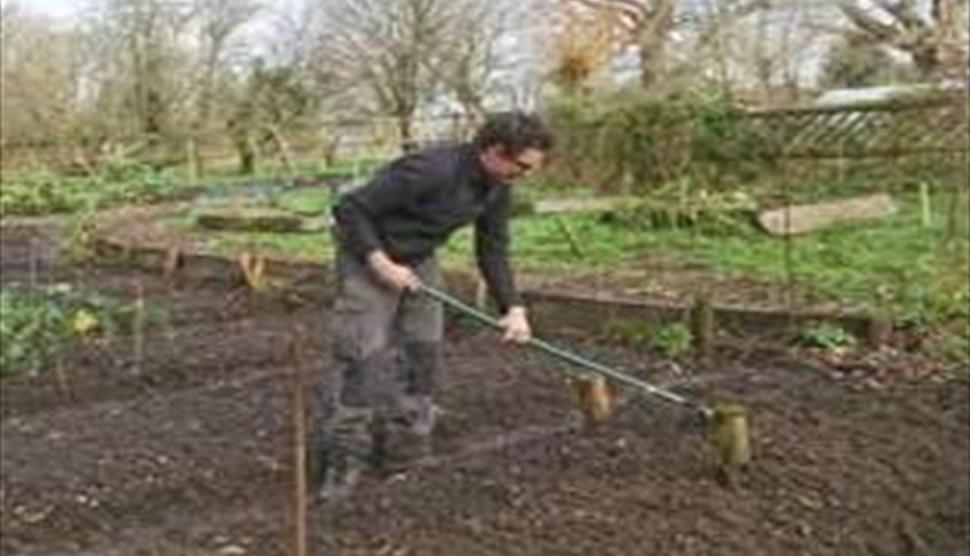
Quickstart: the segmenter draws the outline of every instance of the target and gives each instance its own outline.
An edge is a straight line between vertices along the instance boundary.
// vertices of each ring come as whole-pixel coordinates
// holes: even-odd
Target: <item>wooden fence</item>
[[[749,112],[748,116],[761,133],[771,138],[782,156],[797,158],[838,158],[893,157],[931,153],[961,152],[968,148],[968,106],[965,94],[922,100],[884,102],[852,106],[814,107]]]

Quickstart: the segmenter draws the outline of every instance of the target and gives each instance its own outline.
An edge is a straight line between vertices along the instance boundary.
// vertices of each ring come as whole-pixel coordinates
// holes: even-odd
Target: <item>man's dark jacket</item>
[[[470,145],[464,144],[423,151],[402,157],[379,170],[370,182],[341,196],[334,209],[337,236],[344,250],[363,261],[375,250],[383,250],[393,261],[404,264],[415,264],[429,257],[457,228],[475,222],[475,250],[480,270],[501,311],[520,303],[508,262],[508,226],[511,197],[510,187],[491,180],[481,165],[477,151]]]

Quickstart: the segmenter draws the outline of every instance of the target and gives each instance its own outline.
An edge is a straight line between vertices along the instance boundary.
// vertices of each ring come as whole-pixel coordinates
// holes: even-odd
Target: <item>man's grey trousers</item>
[[[430,439],[434,423],[434,409],[431,398],[442,362],[443,310],[439,302],[419,294],[399,292],[381,283],[365,264],[339,248],[336,260],[337,296],[332,315],[333,366],[331,377],[321,388],[323,412],[321,427],[324,462],[349,458],[358,461],[413,456],[409,449],[425,453],[430,449]],[[423,283],[437,287],[441,284],[441,272],[436,258],[432,256],[412,269]]]

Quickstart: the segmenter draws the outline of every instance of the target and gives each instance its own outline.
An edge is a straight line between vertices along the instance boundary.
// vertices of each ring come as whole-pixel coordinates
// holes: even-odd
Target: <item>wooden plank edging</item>
[[[525,289],[522,295],[530,309],[537,331],[542,334],[579,332],[602,336],[608,323],[631,322],[646,325],[676,321],[689,322],[691,308],[689,304],[666,301],[632,301],[548,291]],[[884,330],[886,323],[865,313],[792,312],[778,309],[712,305],[715,327],[732,335],[749,336],[768,335],[778,337],[795,334],[812,324],[825,322],[839,325],[850,334],[877,346],[886,341],[885,333],[873,335],[873,330]],[[184,252],[179,254],[177,269],[171,269],[172,249],[158,246],[141,246],[101,234],[95,241],[95,251],[101,263],[134,265],[145,270],[173,274],[174,279],[194,281],[213,281],[241,285],[245,284],[245,277],[238,260],[210,252]],[[328,264],[281,259],[265,258],[265,266],[269,281],[297,293],[302,301],[312,303],[324,303],[332,300],[334,292],[331,269]],[[449,271],[445,273],[447,287],[452,293],[470,302],[475,298],[477,276],[469,272]]]

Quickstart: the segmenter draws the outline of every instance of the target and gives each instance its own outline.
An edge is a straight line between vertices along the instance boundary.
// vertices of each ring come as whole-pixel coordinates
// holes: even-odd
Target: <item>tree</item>
[[[553,65],[551,75],[553,82],[568,94],[575,94],[582,91],[594,74],[609,63],[622,47],[625,39],[621,29],[622,25],[618,20],[619,15],[615,10],[601,6],[580,6],[576,4],[566,4],[560,14],[561,21],[549,39],[548,49]]]
[[[420,105],[431,96],[440,82],[450,37],[456,21],[460,21],[460,4],[449,0],[331,0],[326,6],[327,18],[323,36],[326,61],[336,73],[338,79],[349,87],[364,85],[375,100],[380,111],[396,119],[402,142],[411,141],[413,119]]]
[[[3,40],[0,44],[0,91],[0,108],[3,122],[2,135],[5,140],[39,141],[52,139],[63,132],[73,99],[69,93],[76,88],[75,69],[70,50],[70,35],[56,28],[51,20],[32,14],[15,2],[0,6]]]
[[[239,154],[242,173],[253,173],[257,154],[271,145],[291,171],[293,167],[287,134],[296,133],[302,126],[312,121],[320,106],[320,98],[307,83],[297,68],[282,65],[268,66],[261,60],[257,59],[252,67],[242,91],[235,104],[235,109],[226,124]]]
[[[187,29],[192,16],[190,7],[176,0],[106,0],[88,20],[87,31],[95,60],[102,65],[100,91],[105,96],[104,101],[113,104],[119,115],[119,124],[130,133],[143,136],[154,142],[170,130],[178,108],[177,104],[184,93],[180,86],[185,86],[188,79],[184,67],[187,61],[179,39]]]
[[[463,2],[464,8],[457,14],[451,31],[444,39],[448,45],[444,50],[445,54],[441,70],[442,83],[446,89],[453,94],[467,115],[479,118],[484,115],[486,99],[496,86],[496,73],[505,66],[506,53],[500,47],[501,40],[508,32],[507,22],[497,2],[478,2],[473,0]]]
[[[963,74],[966,70],[968,30],[967,25],[968,0],[931,0],[924,2],[917,0],[873,0],[864,4],[858,0],[838,0],[838,7],[853,27],[845,31],[847,38],[859,44],[868,43],[891,48],[908,55],[923,78],[934,79],[947,74]]]
[[[826,87],[861,87],[877,85],[891,81],[894,76],[896,63],[883,47],[869,43],[855,44],[848,40],[842,40],[832,45],[828,51],[822,67],[821,84]]]
[[[820,27],[822,22],[830,23],[838,14],[827,0],[701,0],[691,3],[691,9],[683,14],[678,33],[686,38],[681,48],[686,54],[673,68],[674,78],[695,77],[700,76],[704,85],[712,85],[727,96],[741,95],[746,100],[760,102],[780,100],[787,102],[797,100],[801,90],[815,78],[818,61],[825,54],[825,43]]]
[[[675,26],[676,0],[572,0],[594,10],[606,10],[614,14],[613,20],[620,32],[622,46],[631,45],[638,50],[640,62],[640,80],[643,87],[648,88],[654,85],[664,72],[666,61],[667,47]]]
[[[600,19],[610,20],[614,30],[611,34],[616,55],[632,49],[638,53],[640,85],[645,88],[654,88],[674,77],[679,79],[713,57],[714,64],[719,64],[722,76],[726,75],[726,66],[723,59],[725,39],[737,24],[753,14],[768,11],[775,2],[764,0],[571,0],[565,6],[579,6],[595,12],[605,12],[613,15]],[[762,56],[762,63],[770,59],[766,56]],[[676,40],[677,49],[670,48]],[[752,35],[757,31],[749,30]]]
[[[193,26],[196,30],[198,49],[195,74],[197,86],[193,92],[195,109],[193,129],[202,130],[209,126],[214,96],[219,85],[220,69],[229,65],[233,41],[246,24],[255,18],[262,6],[254,0],[195,0],[192,12]]]

